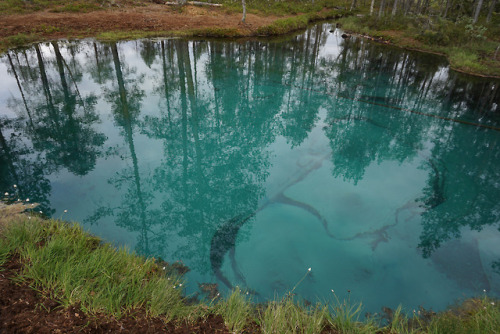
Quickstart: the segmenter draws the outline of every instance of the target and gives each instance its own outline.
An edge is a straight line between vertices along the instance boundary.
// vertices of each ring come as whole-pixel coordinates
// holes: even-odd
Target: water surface
[[[91,41],[41,43],[24,50],[12,50],[0,58],[0,190],[41,204],[40,210],[53,217],[79,221],[92,232],[117,245],[125,245],[139,253],[181,262],[188,266],[186,293],[203,297],[200,284],[216,282],[222,293],[237,285],[253,292],[255,301],[269,300],[292,289],[309,268],[313,269],[294,291],[308,301],[333,300],[332,289],[338,297],[364,302],[366,311],[379,312],[382,306],[394,308],[402,304],[409,310],[422,306],[439,310],[460,298],[488,293],[500,296],[500,82],[468,77],[451,72],[443,58],[407,52],[354,38],[345,40],[327,23],[281,42],[248,41],[238,42],[149,40],[103,44]]]

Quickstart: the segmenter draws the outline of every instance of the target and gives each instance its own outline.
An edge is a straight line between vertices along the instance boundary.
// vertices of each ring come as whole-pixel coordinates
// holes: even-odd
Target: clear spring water
[[[82,222],[88,230],[118,245],[125,245],[139,253],[181,262],[188,266],[186,294],[203,296],[202,283],[217,283],[222,293],[237,285],[253,292],[255,301],[270,300],[289,291],[312,269],[293,291],[308,301],[331,301],[335,296],[363,302],[365,311],[378,312],[383,306],[393,308],[401,304],[409,310],[422,306],[439,310],[459,299],[484,293],[500,296],[500,82],[459,75],[449,70],[443,58],[407,52],[355,38],[344,40],[331,25],[323,23],[287,40],[226,42],[212,41],[148,40],[103,44],[90,40],[39,44],[24,50],[12,50],[0,57],[0,190],[42,205],[38,208],[49,216]]]

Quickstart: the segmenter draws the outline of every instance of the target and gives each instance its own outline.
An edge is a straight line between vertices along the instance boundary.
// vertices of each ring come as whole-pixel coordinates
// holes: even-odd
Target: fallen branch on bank
[[[207,6],[218,7],[222,7],[222,4],[216,4],[203,2],[197,1],[187,1],[186,4],[198,6]],[[180,5],[183,3],[177,2],[166,2],[163,4],[168,5]]]

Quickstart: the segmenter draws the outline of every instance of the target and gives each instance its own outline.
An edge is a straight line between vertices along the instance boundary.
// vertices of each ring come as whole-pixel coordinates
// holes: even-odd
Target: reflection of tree
[[[331,143],[334,168],[333,174],[356,183],[363,178],[365,169],[373,162],[379,163],[387,159],[402,162],[415,156],[425,134],[426,125],[410,113],[396,112],[390,109],[386,110],[384,106],[400,106],[416,98],[415,93],[416,78],[408,74],[415,65],[405,54],[389,52],[384,57],[380,57],[380,50],[378,46],[361,41],[352,41],[346,40],[336,62],[329,63],[327,69],[336,72],[337,76],[327,79],[327,91],[338,92],[328,108],[327,125],[325,132]],[[425,96],[419,96],[416,101],[424,100]],[[324,75],[329,72],[323,69]]]
[[[437,130],[432,155],[436,159],[447,162],[445,173],[446,177],[445,200],[442,204],[426,211],[422,214],[423,231],[420,240],[419,247],[422,251],[424,256],[428,256],[444,242],[453,238],[459,238],[464,227],[480,232],[485,226],[496,225],[500,230],[500,189],[498,185],[500,174],[497,167],[500,160],[500,155],[496,142],[491,142],[488,137],[489,131],[482,130],[472,127],[463,128],[459,125],[455,125],[449,129],[442,128]],[[429,192],[434,186],[435,179],[430,178],[428,188]]]
[[[37,209],[49,215],[53,213],[48,198],[51,188],[50,183],[45,176],[46,171],[43,162],[40,158],[40,154],[36,154],[22,139],[21,137],[14,132],[20,124],[15,121],[4,119],[0,119],[0,188],[3,191],[8,190],[13,193],[19,198],[12,198],[24,200],[28,198],[32,201],[40,204]],[[9,137],[4,136],[7,133],[11,133]]]
[[[234,96],[241,96],[247,86],[231,83],[232,90],[218,89],[225,84],[224,75],[231,75],[237,79],[237,74],[220,73],[217,66],[235,72],[234,57],[224,57],[218,51],[222,43],[209,43],[211,53],[208,62],[217,61],[218,65],[212,68],[207,65],[209,82],[203,82],[211,86],[211,90],[201,90],[198,81],[204,79],[196,74],[200,72],[199,56],[207,46],[196,43],[189,44],[183,41],[166,41],[167,47],[162,46],[160,55],[162,70],[161,91],[168,109],[158,117],[146,117],[143,130],[151,137],[164,140],[165,158],[155,172],[154,179],[155,188],[163,194],[163,221],[168,222],[169,229],[164,229],[163,234],[173,231],[184,240],[173,256],[189,262],[190,266],[204,272],[208,270],[210,241],[218,226],[239,214],[256,210],[263,191],[260,184],[265,177],[266,167],[264,148],[269,137],[268,133],[262,133],[262,138],[253,135],[254,128],[267,117],[272,117],[277,111],[270,111],[268,115],[252,115],[256,122],[245,122],[240,118],[249,117],[240,98],[234,100]],[[227,109],[220,100],[231,99],[236,103]],[[240,76],[240,80],[246,81],[246,77]],[[254,136],[255,140],[245,140]],[[270,132],[269,128],[261,129]]]
[[[25,147],[17,157],[24,155],[24,159],[35,159],[30,168],[24,168],[22,177],[15,177],[21,197],[29,197],[33,200],[42,203],[42,210],[48,213],[54,212],[49,207],[47,196],[50,190],[50,186],[45,176],[57,170],[63,166],[76,175],[84,175],[94,168],[98,156],[105,139],[104,134],[96,133],[93,127],[98,117],[93,109],[95,102],[95,96],[82,97],[78,89],[77,82],[83,77],[78,73],[79,65],[75,62],[68,64],[63,57],[58,44],[54,41],[51,45],[54,51],[55,63],[46,61],[39,45],[35,45],[32,50],[16,51],[7,55],[9,69],[16,81],[22,101],[12,98],[9,104],[18,112],[19,120],[15,130],[22,131],[31,140],[32,145],[19,141],[17,147]],[[23,184],[32,179],[38,179],[43,186],[39,187],[31,181],[32,186],[23,188]],[[50,75],[57,72],[59,80],[54,80]],[[9,164],[10,174],[14,176],[13,164]],[[29,64],[37,63],[37,68]],[[20,62],[23,57],[26,63]]]
[[[129,69],[121,63],[116,42],[110,46],[116,79],[116,86],[108,90],[106,95],[112,106],[112,110],[116,124],[120,127],[129,151],[132,165],[131,169],[126,168],[119,172],[115,178],[108,181],[118,189],[122,189],[125,184],[127,191],[122,198],[122,204],[117,208],[108,208],[104,206],[97,209],[95,214],[86,219],[92,223],[108,215],[117,216],[116,224],[132,231],[136,231],[140,233],[138,249],[141,253],[150,253],[148,232],[157,220],[158,215],[152,210],[147,210],[152,197],[150,192],[144,190],[134,141],[133,128],[137,125],[144,93],[138,86],[143,82],[143,78],[129,77],[135,73],[129,70],[125,75],[123,69]]]
[[[91,47],[92,49],[88,56],[86,69],[95,82],[99,84],[103,84],[108,81],[112,79],[113,73],[112,58],[112,54],[111,50],[110,45],[93,42]]]
[[[326,38],[327,31],[318,25],[313,29],[308,30],[306,34],[297,38],[290,53],[288,63],[290,67],[289,73],[289,77],[282,76],[287,82],[288,90],[285,97],[283,112],[281,115],[283,126],[283,135],[290,141],[292,146],[298,146],[305,140],[318,119],[318,109],[325,99],[318,99],[316,94],[313,89],[316,79],[316,70],[319,60],[318,54],[321,46],[326,42]],[[295,89],[292,83],[299,86],[302,89]]]
[[[95,96],[90,96],[83,99],[76,89],[71,89],[67,79],[69,70],[56,42],[52,42],[56,59],[57,69],[60,79],[59,85],[50,81],[40,47],[35,45],[37,59],[44,102],[35,101],[34,109],[31,119],[33,126],[31,130],[33,134],[33,142],[35,149],[45,152],[47,161],[57,170],[61,164],[77,175],[84,175],[94,168],[96,160],[100,153],[99,148],[104,144],[105,136],[94,131],[92,127],[99,118],[93,109],[95,102]]]
[[[56,42],[52,42],[56,58],[57,65],[59,72],[64,101],[62,106],[60,136],[53,138],[53,149],[50,155],[52,159],[59,161],[76,175],[84,175],[94,168],[96,160],[100,153],[99,149],[103,144],[105,140],[105,135],[95,133],[89,125],[92,125],[99,119],[96,113],[92,110],[95,103],[95,97],[91,96],[85,100],[82,99],[78,91],[73,92],[70,88],[66,78],[64,60]],[[81,107],[81,113],[77,112],[76,107]],[[50,110],[55,109],[51,105]],[[46,91],[50,92],[48,86]]]

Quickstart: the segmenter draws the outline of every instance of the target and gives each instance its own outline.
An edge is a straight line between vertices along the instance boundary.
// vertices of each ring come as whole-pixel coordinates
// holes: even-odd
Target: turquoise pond
[[[293,292],[308,301],[334,301],[335,296],[362,302],[366,312],[380,312],[381,308],[403,306],[410,311],[420,306],[440,311],[460,299],[484,294],[500,297],[500,82],[458,74],[448,68],[445,58],[405,51],[357,38],[343,39],[333,24],[319,24],[298,35],[275,41],[143,40],[104,44],[89,40],[42,43],[0,55],[0,189],[7,197],[41,203],[38,209],[48,216],[81,222],[86,229],[112,243],[171,262],[180,261],[187,266],[185,294],[204,297],[203,283],[216,283],[223,294],[236,285],[250,291],[257,303],[278,297],[288,292],[306,275]]]

